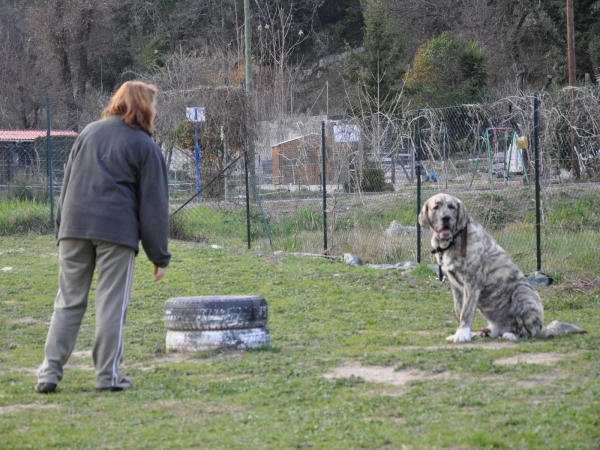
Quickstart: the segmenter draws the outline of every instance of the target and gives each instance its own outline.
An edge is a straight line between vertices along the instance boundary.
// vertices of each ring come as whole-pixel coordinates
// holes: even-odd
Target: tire
[[[224,295],[220,296],[182,297],[168,299],[164,307],[164,323],[167,330],[182,331],[199,331],[222,330],[251,329],[263,327],[267,324],[268,316],[268,308],[265,298],[253,295]]]
[[[178,331],[168,330],[166,338],[166,348],[171,351],[190,352],[196,352],[209,351],[223,349],[238,349],[242,350],[269,347],[271,342],[269,330],[265,327],[257,328],[229,330],[195,331]]]

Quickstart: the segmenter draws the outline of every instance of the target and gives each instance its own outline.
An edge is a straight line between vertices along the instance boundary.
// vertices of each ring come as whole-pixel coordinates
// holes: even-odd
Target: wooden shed
[[[272,145],[273,169],[273,184],[322,184],[322,137],[318,134],[310,134]],[[331,180],[343,166],[347,169],[347,158],[341,158],[344,162],[340,162],[340,154],[331,138],[326,138],[325,143],[327,153],[326,168],[326,180]]]

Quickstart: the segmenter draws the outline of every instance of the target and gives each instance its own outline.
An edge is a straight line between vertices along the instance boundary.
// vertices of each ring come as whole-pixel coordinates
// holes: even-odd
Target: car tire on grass
[[[262,348],[270,346],[270,335],[269,330],[265,327],[258,328],[223,330],[197,331],[178,331],[168,330],[166,338],[166,348],[171,351],[194,352],[199,352],[223,349],[236,349],[241,350]]]
[[[183,297],[171,298],[164,305],[164,323],[167,330],[184,331],[202,331],[221,330],[250,329],[264,327],[268,319],[268,308],[265,298],[254,295],[214,295],[216,296]]]

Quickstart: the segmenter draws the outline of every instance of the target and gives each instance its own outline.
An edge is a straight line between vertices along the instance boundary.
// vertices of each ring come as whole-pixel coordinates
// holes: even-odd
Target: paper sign
[[[335,142],[360,142],[360,129],[358,125],[334,125],[333,129]]]
[[[186,108],[186,116],[188,120],[194,122],[198,122],[205,121],[205,113],[204,108],[196,107],[189,107],[191,108]]]

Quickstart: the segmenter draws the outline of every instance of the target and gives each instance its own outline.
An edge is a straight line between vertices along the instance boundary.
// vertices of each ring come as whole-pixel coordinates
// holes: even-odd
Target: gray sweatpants
[[[135,253],[133,249],[115,244],[100,241],[79,239],[62,239],[59,244],[59,262],[60,266],[59,287],[45,347],[45,359],[38,373],[38,383],[58,383],[63,377],[63,368],[73,351],[80,326],[86,310],[90,288],[95,267],[98,267],[95,295],[95,339],[92,352],[96,375],[96,388],[115,386],[123,379],[119,369],[123,355],[123,331],[130,294],[134,269]]]

